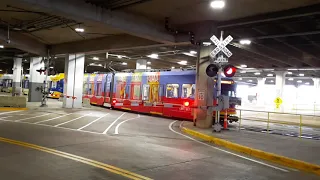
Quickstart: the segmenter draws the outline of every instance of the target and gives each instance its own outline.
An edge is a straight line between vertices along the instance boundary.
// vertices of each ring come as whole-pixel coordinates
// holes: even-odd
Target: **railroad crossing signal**
[[[228,58],[232,56],[232,54],[226,47],[233,39],[233,37],[229,35],[225,40],[220,40],[214,35],[209,39],[217,46],[210,54],[210,56],[213,58],[220,52],[222,51]]]
[[[276,108],[279,109],[281,104],[283,103],[282,99],[279,97],[277,97],[274,101],[275,105],[276,103]]]

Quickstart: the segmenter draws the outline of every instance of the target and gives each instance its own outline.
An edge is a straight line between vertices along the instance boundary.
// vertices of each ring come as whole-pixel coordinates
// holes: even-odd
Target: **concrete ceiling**
[[[52,55],[60,55],[66,53],[87,52],[87,63],[91,64],[92,56],[98,56],[102,65],[107,64],[111,61],[119,62],[128,61],[128,66],[114,65],[119,70],[134,68],[135,60],[139,58],[143,58],[152,53],[158,53],[160,58],[151,62],[151,68],[162,68],[179,67],[178,62],[184,60],[189,61],[186,67],[195,65],[196,58],[175,52],[185,52],[198,49],[197,45],[191,45],[188,33],[193,31],[196,42],[208,41],[212,34],[218,35],[222,30],[228,35],[232,35],[235,40],[228,47],[234,54],[228,61],[237,66],[243,64],[255,69],[268,68],[276,69],[301,68],[320,68],[320,55],[319,51],[320,45],[320,0],[270,0],[266,1],[256,0],[226,0],[226,8],[222,10],[215,10],[209,7],[210,0],[128,0],[124,3],[114,0],[105,1],[101,0],[63,0],[47,1],[25,0],[1,0],[0,5],[0,43],[5,44],[7,36],[7,25],[10,24],[10,38],[12,42],[5,48],[16,48],[28,52],[27,57],[46,52],[48,46],[51,50]],[[113,54],[119,54],[130,57],[130,59],[105,59],[105,52]],[[239,45],[239,39],[248,38],[253,42],[250,46]],[[320,76],[319,70],[311,70],[309,76]],[[104,68],[87,66],[92,71],[104,71]],[[85,33],[78,33],[73,30],[77,27],[85,28]],[[169,17],[168,28],[165,28],[165,17]],[[13,58],[2,61],[10,64]],[[6,56],[0,52],[0,58]],[[57,69],[64,69],[63,65]],[[16,56],[19,51],[11,56]]]

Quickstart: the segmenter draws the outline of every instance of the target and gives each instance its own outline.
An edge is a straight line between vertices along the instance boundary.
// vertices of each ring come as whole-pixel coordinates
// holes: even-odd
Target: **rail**
[[[239,121],[236,123],[234,122],[230,124],[230,128],[235,128],[240,131],[241,130],[246,130],[260,132],[270,134],[275,134],[288,136],[297,137],[305,139],[311,139],[320,140],[320,116],[315,115],[299,114],[290,113],[282,112],[258,111],[253,110],[237,109],[237,113],[239,117]]]

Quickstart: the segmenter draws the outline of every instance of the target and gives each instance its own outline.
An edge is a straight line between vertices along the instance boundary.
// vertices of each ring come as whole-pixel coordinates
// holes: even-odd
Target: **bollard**
[[[270,112],[268,112],[268,116],[267,127],[267,131],[269,134],[269,130],[270,118]]]
[[[227,124],[228,124],[227,119],[227,109],[225,110],[224,119],[224,128],[225,130],[228,129]]]
[[[242,118],[242,111],[240,109],[239,115],[239,119],[240,117],[239,122],[239,132],[241,130],[241,126]]]
[[[300,126],[300,133],[299,131],[300,137],[299,135],[300,139],[302,135],[302,115],[300,113],[300,124],[299,122]]]

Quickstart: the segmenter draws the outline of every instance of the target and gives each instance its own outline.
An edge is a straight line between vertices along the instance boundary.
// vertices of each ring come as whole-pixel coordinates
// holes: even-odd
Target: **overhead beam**
[[[10,41],[9,45],[17,49],[19,49],[26,52],[42,56],[45,56],[47,53],[47,49],[46,45],[28,36],[21,33],[14,32],[10,32],[10,36],[9,37]],[[6,30],[0,29],[0,41],[7,42],[8,38],[8,34]]]
[[[57,55],[75,53],[83,53],[90,54],[101,53],[105,52],[110,51],[124,50],[130,48],[140,48],[144,47],[146,48],[152,46],[158,46],[163,45],[152,41],[141,38],[129,35],[115,35],[113,36],[109,36],[101,38],[87,40],[65,43],[64,43],[56,45],[52,45],[50,49],[51,54]]]
[[[112,11],[105,9],[89,4],[84,1],[72,0],[18,0],[10,0],[13,2],[23,3],[23,4],[35,9],[51,14],[62,16],[82,22],[88,21],[103,24],[108,27],[119,30],[125,33],[135,36],[143,38],[162,43],[170,44],[175,42],[175,37],[167,32],[165,30],[165,26],[154,22],[144,17],[129,13],[121,11]]]
[[[318,15],[320,14],[320,4],[314,4],[316,5],[312,5],[304,7],[296,8],[288,10],[276,12],[268,13],[260,15],[248,17],[243,18],[219,23],[218,28],[219,29],[234,28],[232,27],[243,26],[253,24],[270,22],[295,18],[303,17],[307,16]]]

